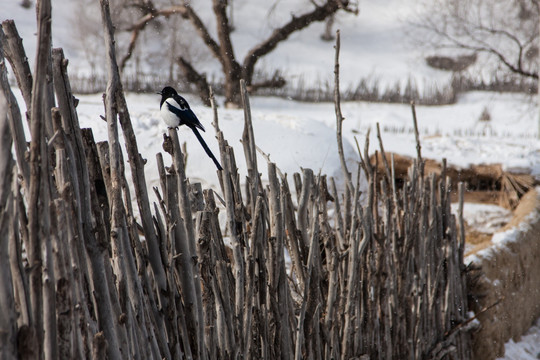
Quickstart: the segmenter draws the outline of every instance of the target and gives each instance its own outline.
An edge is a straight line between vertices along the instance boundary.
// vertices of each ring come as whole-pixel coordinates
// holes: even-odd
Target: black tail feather
[[[196,127],[190,127],[204,149],[208,156],[212,159],[216,166],[218,170],[223,170],[222,166],[220,164],[211,151],[202,137]]]

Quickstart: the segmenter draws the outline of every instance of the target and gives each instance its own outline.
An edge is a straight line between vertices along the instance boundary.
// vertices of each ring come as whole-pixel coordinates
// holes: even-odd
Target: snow
[[[254,134],[257,146],[275,162],[282,172],[290,174],[304,168],[311,168],[316,172],[320,171],[331,176],[341,176],[337,151],[335,130],[322,122],[293,110],[288,115],[277,112],[271,112],[271,108],[284,106],[288,102],[281,99],[274,98],[259,108],[256,101],[252,102],[253,112]],[[127,94],[127,101],[140,151],[147,160],[146,173],[150,185],[158,184],[159,180],[156,161],[154,155],[158,152],[163,152],[162,147],[163,134],[167,132],[167,127],[159,117],[159,95]],[[186,172],[193,182],[201,181],[205,187],[220,189],[213,162],[207,157],[197,140],[188,128],[179,127],[180,142],[186,142],[188,155]],[[229,143],[234,149],[240,174],[246,174],[247,170],[243,155],[243,147],[240,141],[243,132],[244,120],[243,110],[220,108],[218,114],[220,127]],[[78,110],[81,127],[92,127],[96,141],[106,140],[107,135],[106,123],[98,117],[104,113],[100,95],[81,95]],[[210,124],[213,116],[211,109],[203,107],[198,100],[187,94],[186,99],[207,130],[202,134],[213,153],[219,154],[215,131]],[[345,142],[344,146],[350,165],[354,167],[354,150],[350,143]],[[260,153],[258,157],[259,169],[265,176],[266,172],[266,161]]]
[[[491,239],[491,246],[487,247],[465,257],[463,262],[466,264],[474,263],[479,264],[483,261],[480,259],[491,259],[493,254],[497,251],[498,248],[502,247],[504,248],[508,243],[516,241],[520,232],[527,231],[528,225],[522,223],[517,226],[511,228],[504,231],[494,233]]]
[[[503,231],[497,231],[510,220],[511,214],[508,210],[494,205],[472,204],[466,203],[464,206],[464,217],[469,225],[473,227],[477,230],[484,233],[493,234],[491,241],[492,245],[466,257],[463,261],[467,264],[473,262],[480,263],[479,257],[489,258],[491,253],[502,247],[506,247],[509,243],[517,241],[520,233],[525,233],[530,231],[530,223],[532,219],[538,218],[540,215],[536,209],[527,214],[519,224]],[[540,187],[536,187],[536,192],[540,191]],[[475,208],[479,211],[477,213],[473,212]]]
[[[512,211],[497,205],[465,202],[463,208],[463,217],[467,227],[471,230],[484,234],[496,236],[494,234],[510,221],[512,217]],[[465,254],[467,254],[474,250],[475,245],[467,243],[465,245]],[[451,207],[453,213],[457,214],[459,205],[458,203],[453,203]],[[473,258],[468,256],[465,260],[465,264],[471,262]]]
[[[534,98],[526,95],[475,92],[461,95],[456,104],[436,107],[416,106],[423,157],[439,160],[445,157],[449,164],[464,168],[473,164],[502,164],[505,170],[518,169],[540,177],[540,144],[538,140],[538,108]],[[360,15],[341,14],[337,17],[335,28],[341,28],[341,50],[340,63],[342,89],[356,85],[361,78],[368,78],[381,82],[381,87],[412,78],[418,86],[445,85],[450,74],[426,67],[423,50],[411,47],[405,35],[408,27],[407,21],[420,11],[415,0],[381,0],[376,2],[360,2]],[[251,96],[251,103],[256,143],[284,173],[291,174],[307,167],[335,177],[339,184],[342,177],[336,147],[334,104],[328,103],[302,103],[280,98]],[[344,148],[350,171],[355,171],[357,158],[355,137],[362,148],[367,131],[371,130],[370,144],[372,152],[378,148],[375,125],[380,124],[385,150],[416,157],[411,107],[403,104],[382,104],[362,102],[342,102]],[[294,34],[257,65],[268,72],[281,68],[290,83],[303,81],[309,84],[333,84],[334,43],[320,41],[319,36],[323,31],[323,24],[319,23],[302,32]],[[271,8],[274,2],[238,0],[234,2],[237,20],[233,40],[238,59],[242,59],[248,50],[263,39],[304,3],[300,0],[278,2],[275,9]],[[148,161],[145,168],[148,187],[158,186],[159,180],[155,154],[163,151],[161,146],[166,127],[159,117],[159,94],[127,94],[127,101],[140,152]],[[53,46],[63,47],[70,62],[69,73],[94,72],[86,60],[83,42],[74,39],[73,23],[83,15],[73,10],[77,1],[57,0],[53,2]],[[180,128],[180,141],[186,142],[188,155],[186,172],[192,183],[199,181],[206,187],[219,188],[215,167],[188,129]],[[35,10],[21,8],[18,1],[10,0],[3,4],[0,19],[14,18],[31,63],[35,56]],[[225,137],[234,149],[241,180],[246,171],[241,140],[244,122],[242,110],[226,109],[220,107],[219,123]],[[81,127],[92,127],[96,141],[107,140],[106,123],[99,118],[104,112],[101,94],[79,95],[78,113]],[[499,220],[508,216],[499,208],[481,205],[465,204],[465,217],[469,223],[488,232],[493,232]],[[506,345],[507,359],[534,359],[539,352],[540,321],[517,344],[512,340]],[[202,105],[194,95],[183,94],[207,130],[203,135],[212,151],[219,154],[212,122],[212,111]],[[203,59],[200,64],[210,76],[217,75],[217,63]],[[500,245],[511,240],[513,232],[496,233],[493,242]],[[258,154],[259,169],[266,178],[266,160]],[[478,120],[485,108],[491,115],[491,121]],[[203,9],[211,2],[193,2],[198,8]],[[20,107],[25,106],[20,93],[15,91]],[[213,20],[207,13],[203,20]],[[88,3],[87,14],[92,11]],[[99,42],[93,45],[99,50]],[[165,163],[171,163],[165,155]]]
[[[519,340],[515,341],[512,339],[505,344],[505,356],[498,359],[501,360],[535,360],[540,358],[540,318],[536,322]]]
[[[488,234],[493,234],[510,221],[513,213],[509,210],[500,206],[488,204],[470,203],[465,203],[463,209],[463,216],[469,226],[480,232]],[[456,214],[458,205],[457,203],[452,205],[452,211]]]

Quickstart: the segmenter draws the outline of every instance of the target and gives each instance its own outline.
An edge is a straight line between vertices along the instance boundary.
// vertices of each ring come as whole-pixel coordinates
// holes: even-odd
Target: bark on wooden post
[[[227,226],[232,242],[234,265],[234,270],[235,288],[234,292],[235,306],[234,315],[237,319],[242,318],[245,295],[245,269],[243,245],[236,221],[235,192],[233,185],[233,176],[237,169],[233,165],[232,152],[230,148],[223,137],[223,132],[218,132],[218,140],[222,157],[223,171],[221,171],[221,180],[225,201],[225,205],[227,216]],[[235,330],[238,334],[239,339],[243,339],[242,327],[237,326]],[[237,352],[239,349],[235,349]]]
[[[113,92],[109,95],[114,97],[120,122],[123,132],[130,165],[133,183],[137,195],[136,197],[141,217],[142,225],[149,249],[149,260],[152,266],[156,280],[160,288],[159,294],[161,302],[165,302],[165,297],[161,296],[168,291],[166,279],[160,258],[157,238],[153,224],[144,171],[144,162],[139,152],[127,105],[123,91],[114,48],[114,39],[110,14],[106,17],[103,10],[102,11],[102,16],[104,27],[106,31],[111,31],[110,36],[105,40],[112,42],[106,46],[112,47],[110,56],[108,57],[109,77],[115,76],[117,84]],[[102,0],[101,3],[102,8],[108,7],[108,0]]]
[[[111,171],[111,180],[113,192],[113,197],[112,201],[113,207],[111,210],[113,222],[118,218],[122,206],[121,195],[121,183],[118,175],[120,146],[119,147],[117,117],[116,94],[117,93],[120,79],[118,74],[115,70],[115,64],[114,33],[110,16],[108,0],[100,0],[103,24],[109,77],[105,99],[106,116],[109,136],[109,151]],[[107,355],[113,359],[119,359],[122,357],[118,340],[117,329],[118,324],[112,311],[111,301],[107,290],[102,287],[103,291],[98,298],[98,303],[101,307],[98,312],[100,316],[101,326],[108,343],[107,350]],[[101,258],[98,253],[94,252],[98,249],[93,249],[92,257],[97,257]],[[94,268],[95,273],[102,276],[102,270]],[[107,287],[107,282],[105,278],[102,278],[103,285],[99,285]],[[114,230],[112,225],[111,225],[111,235]],[[95,259],[96,266],[100,260]]]
[[[202,295],[197,261],[194,228],[187,186],[187,181],[184,171],[184,160],[178,137],[177,129],[169,129],[169,135],[171,139],[173,147],[173,159],[176,176],[180,215],[182,219],[183,230],[181,230],[184,236],[178,243],[181,247],[177,250],[181,260],[179,262],[183,293],[186,308],[187,322],[193,333],[192,351],[196,351],[196,357],[198,358],[205,355],[204,338],[204,322],[202,306]]]
[[[17,101],[10,87],[8,79],[5,61],[3,54],[5,50],[5,47],[2,41],[0,41],[0,86],[5,96],[7,116],[10,131],[15,148],[18,166],[24,181],[25,188],[28,190],[30,179],[30,170],[28,162],[26,160],[25,155],[28,148],[24,132],[21,114]],[[0,37],[2,37],[2,30],[0,27]]]
[[[0,358],[5,359],[13,359],[17,358],[17,336],[15,303],[12,282],[13,282],[10,264],[9,248],[10,230],[14,209],[14,197],[12,191],[12,182],[14,178],[14,167],[15,163],[12,157],[11,148],[12,144],[8,121],[8,108],[4,93],[0,90],[0,173],[4,174],[0,179],[0,263],[3,264],[0,274],[0,307],[2,310],[0,314]]]
[[[0,29],[0,42],[1,42],[6,56],[12,67],[19,89],[20,89],[26,104],[27,111],[31,111],[32,99],[32,89],[33,79],[27,57],[20,36],[13,20],[4,20]]]
[[[44,322],[44,316],[54,311],[54,303],[49,307],[44,307],[42,283],[43,279],[43,265],[49,260],[42,255],[49,253],[45,250],[49,244],[50,236],[49,202],[50,198],[49,189],[49,178],[45,174],[49,174],[45,128],[46,118],[51,115],[47,100],[49,96],[47,82],[47,72],[51,40],[51,5],[49,0],[39,1],[38,24],[38,40],[35,75],[32,88],[30,132],[32,137],[30,145],[30,173],[28,222],[29,234],[29,240],[28,257],[31,268],[30,285],[30,295],[32,307],[32,327],[37,335],[38,343],[38,357],[54,357],[56,353],[54,341],[56,340],[56,324],[48,324],[49,317],[46,324],[53,327],[47,329],[47,339],[45,339]],[[46,305],[52,304],[47,300]],[[43,353],[46,347],[47,353]]]
[[[252,201],[250,212],[254,212],[255,205],[255,201],[260,190],[260,177],[258,172],[256,148],[251,113],[251,109],[249,99],[247,93],[245,81],[241,79],[240,83],[241,97],[244,110],[244,128],[242,136],[242,140],[248,171],[248,175],[253,183],[251,187],[252,191],[250,198]]]

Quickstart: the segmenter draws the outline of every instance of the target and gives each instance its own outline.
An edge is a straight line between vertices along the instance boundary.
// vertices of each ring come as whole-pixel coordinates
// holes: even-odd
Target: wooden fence
[[[109,135],[108,142],[95,143],[90,129],[80,129],[62,50],[50,45],[50,1],[39,1],[37,67],[31,75],[13,22],[4,22],[0,33],[4,56],[10,61],[27,106],[27,117],[32,136],[28,144],[22,129],[24,118],[9,86],[4,59],[0,58],[2,87],[0,113],[0,359],[74,358],[193,359],[284,358],[307,359],[466,359],[470,357],[463,250],[465,234],[450,211],[450,183],[445,177],[424,176],[420,150],[405,185],[398,187],[393,179],[393,165],[386,163],[382,177],[369,162],[360,161],[357,176],[346,175],[344,191],[338,191],[335,180],[307,169],[293,175],[294,192],[275,164],[267,162],[268,179],[264,181],[259,174],[249,101],[244,90],[245,125],[242,140],[248,174],[238,174],[235,155],[219,128],[217,112],[213,123],[218,137],[223,171],[216,172],[222,188],[218,192],[190,183],[184,171],[184,159],[176,130],[171,129],[164,144],[165,154],[156,154],[161,180],[159,188],[153,188],[159,203],[150,203],[143,168],[115,60],[113,34],[106,0],[101,1],[110,79],[104,99]],[[122,127],[132,178],[126,180],[117,124]],[[368,137],[361,159],[369,159]],[[368,184],[366,192],[360,192],[360,177]],[[226,223],[220,223],[218,213],[226,212]]]

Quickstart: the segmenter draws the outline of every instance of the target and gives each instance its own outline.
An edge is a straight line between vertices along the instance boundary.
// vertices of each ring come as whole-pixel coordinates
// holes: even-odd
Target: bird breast
[[[168,127],[178,127],[180,124],[180,118],[175,114],[170,111],[165,103],[163,103],[160,109],[160,114],[162,118]],[[178,104],[172,99],[167,99],[165,102],[169,103],[172,107],[173,106],[177,108],[180,108]]]

